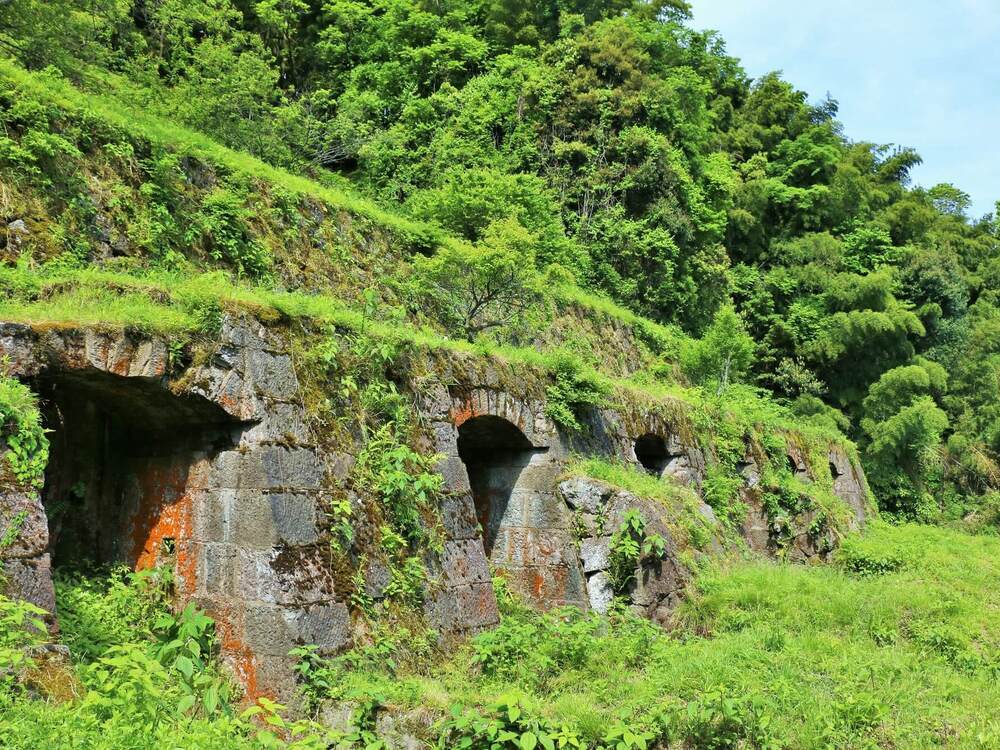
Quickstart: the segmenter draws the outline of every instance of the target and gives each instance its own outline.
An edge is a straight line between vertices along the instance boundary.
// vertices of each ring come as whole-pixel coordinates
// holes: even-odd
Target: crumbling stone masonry
[[[291,359],[280,340],[252,321],[228,321],[224,324],[220,345],[209,362],[189,369],[176,392],[167,389],[168,345],[161,339],[89,331],[36,331],[24,325],[0,326],[0,349],[14,374],[33,384],[43,396],[54,445],[42,495],[19,493],[4,511],[30,505],[29,533],[23,535],[11,575],[13,592],[54,612],[49,566],[63,554],[101,562],[122,561],[137,567],[172,563],[182,600],[194,600],[217,619],[225,657],[251,697],[263,693],[291,699],[293,686],[286,652],[298,643],[314,643],[331,652],[344,646],[351,635],[348,611],[321,559],[317,522],[327,465],[311,444]],[[51,511],[52,540],[45,529],[45,510]]]
[[[348,646],[353,634],[346,587],[331,566],[321,515],[349,471],[351,446],[321,446],[309,427],[293,362],[282,336],[251,319],[226,318],[212,356],[181,369],[169,360],[167,342],[161,338],[90,330],[37,330],[21,324],[0,324],[0,351],[12,373],[31,385],[41,397],[53,447],[41,494],[0,476],[0,525],[25,510],[26,520],[16,543],[3,554],[12,593],[56,613],[50,567],[69,561],[124,562],[136,568],[167,564],[175,570],[180,604],[193,600],[217,620],[224,658],[252,698],[262,693],[293,702],[294,682],[288,650],[310,642],[329,654]],[[542,608],[569,604],[603,610],[610,600],[607,553],[610,536],[629,509],[639,509],[651,530],[667,540],[662,558],[643,561],[629,595],[636,610],[662,622],[689,578],[660,504],[594,481],[563,476],[573,453],[614,457],[697,490],[705,476],[706,456],[677,423],[641,408],[592,410],[581,435],[566,435],[545,414],[545,399],[490,372],[467,372],[444,384],[438,377],[410,384],[447,488],[440,509],[446,536],[442,554],[426,553],[429,579],[425,608],[429,622],[445,637],[475,632],[499,621],[490,569],[502,571],[511,587]],[[868,497],[862,472],[836,448],[830,453],[835,492],[854,509],[856,525],[863,522]],[[744,534],[753,548],[769,550],[771,532],[761,509],[752,505]],[[377,590],[386,571],[373,564],[363,571],[368,589]],[[749,458],[744,470],[746,496],[751,499],[759,474]],[[816,554],[815,541],[804,537],[795,546],[803,558]],[[709,524],[716,523],[710,507],[701,502],[698,509]],[[801,455],[788,459],[807,474]]]

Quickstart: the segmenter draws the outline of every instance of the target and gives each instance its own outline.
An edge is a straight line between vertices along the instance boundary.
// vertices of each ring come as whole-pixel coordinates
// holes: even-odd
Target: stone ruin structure
[[[291,701],[295,690],[288,650],[307,642],[330,654],[350,645],[353,628],[345,588],[328,563],[328,543],[323,537],[323,510],[353,464],[352,447],[322,448],[311,430],[292,356],[281,336],[251,318],[226,318],[214,354],[179,373],[169,373],[168,342],[162,338],[84,329],[36,329],[20,324],[0,324],[0,353],[10,372],[38,392],[51,442],[50,461],[40,493],[0,476],[0,530],[23,512],[21,534],[3,554],[10,595],[30,600],[50,612],[58,623],[50,569],[58,564],[123,562],[138,569],[162,564],[173,568],[180,602],[194,601],[216,619],[223,656],[251,698],[264,694]],[[428,621],[447,638],[483,629],[499,621],[490,568],[504,572],[511,588],[544,609],[565,604],[601,610],[609,604],[608,553],[609,536],[629,509],[640,509],[652,530],[666,539],[666,553],[658,559],[643,561],[629,596],[634,607],[655,620],[666,619],[688,577],[658,503],[593,480],[563,476],[571,453],[610,456],[697,489],[710,459],[672,424],[656,415],[594,410],[584,435],[566,435],[544,414],[544,399],[513,392],[488,375],[477,385],[447,387],[437,380],[410,384],[447,488],[440,507],[446,537],[442,554],[426,556],[431,579],[425,604]],[[828,454],[836,492],[853,511],[852,526],[864,523],[868,492],[861,469],[838,447]],[[751,548],[768,550],[771,530],[753,491],[760,472],[748,457],[744,493],[750,509],[744,533]],[[804,519],[793,546],[794,557],[808,558],[819,551]],[[378,598],[385,573],[374,566],[365,572],[367,590]],[[809,473],[804,458],[790,450],[789,460],[804,477]],[[714,524],[712,509],[700,502],[699,513]]]

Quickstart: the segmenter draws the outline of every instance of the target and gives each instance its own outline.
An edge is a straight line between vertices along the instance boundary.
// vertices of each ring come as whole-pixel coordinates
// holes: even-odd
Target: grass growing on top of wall
[[[102,147],[117,153],[127,140],[137,153],[151,146],[175,157],[193,157],[219,169],[237,183],[266,185],[268,190],[281,194],[283,205],[279,213],[302,199],[315,200],[333,210],[360,217],[389,232],[390,236],[407,250],[428,253],[439,247],[466,247],[465,241],[449,236],[437,226],[412,219],[383,208],[368,199],[273,166],[246,153],[230,149],[200,133],[128,105],[106,89],[100,97],[77,88],[59,76],[26,71],[11,60],[0,58],[0,77],[12,91],[12,96],[37,118],[42,111],[50,129],[63,127],[67,121],[83,127],[88,148],[101,148],[100,131],[111,141]],[[678,337],[676,330],[645,319],[611,300],[585,290],[567,280],[546,281],[546,291],[557,304],[577,307],[596,318],[607,318],[627,326],[641,340],[656,348]],[[51,166],[36,157],[31,158],[29,182],[32,186],[65,179],[66,175],[49,176],[43,173]],[[75,153],[60,153],[58,163],[83,159],[82,146],[63,140],[63,146]],[[255,216],[247,228],[254,233],[270,220],[264,216]],[[372,256],[355,258],[358,271],[366,263],[378,268]],[[145,224],[134,228],[135,235],[147,235],[150,227]],[[251,242],[239,252],[260,251],[259,243]],[[151,195],[166,188],[150,180]],[[268,262],[264,262],[258,277],[266,278]],[[230,196],[237,207],[244,202],[240,196]],[[203,201],[217,196],[218,191],[200,196]],[[156,252],[161,252],[156,241],[146,242]],[[89,205],[94,196],[82,195],[82,202]],[[176,171],[176,164],[170,160],[167,172]],[[222,182],[223,193],[231,187]],[[154,224],[159,220],[155,217],[148,217]],[[82,320],[90,320],[89,313]]]
[[[699,549],[704,549],[712,538],[724,530],[707,519],[699,510],[701,501],[694,490],[672,479],[656,477],[634,466],[597,457],[576,458],[567,467],[565,473],[569,476],[589,477],[627,491],[641,498],[647,498],[660,502],[667,510],[667,517],[676,537],[674,541],[683,546],[690,544]]]

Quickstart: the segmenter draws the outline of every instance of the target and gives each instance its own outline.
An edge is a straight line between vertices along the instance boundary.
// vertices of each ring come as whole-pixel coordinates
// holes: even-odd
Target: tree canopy
[[[877,492],[902,513],[917,513],[931,496],[944,508],[956,492],[989,490],[1000,445],[1000,228],[996,216],[969,217],[969,196],[953,184],[914,187],[909,176],[921,157],[906,146],[849,140],[841,129],[834,99],[814,100],[775,72],[752,80],[715,33],[693,30],[684,0],[436,0],[5,0],[0,18],[0,49],[29,68],[51,67],[83,87],[109,91],[275,164],[331,182],[347,182],[376,200],[479,246],[418,263],[411,283],[424,285],[457,335],[469,338],[521,318],[520,301],[530,290],[521,270],[558,271],[658,322],[675,324],[702,340],[687,365],[704,382],[742,378],[805,411],[844,425],[865,451]],[[219,198],[204,227],[228,223],[237,209]],[[241,271],[261,274],[267,260],[250,255]],[[228,246],[218,241],[211,251],[225,256]],[[736,347],[724,357],[718,341]]]

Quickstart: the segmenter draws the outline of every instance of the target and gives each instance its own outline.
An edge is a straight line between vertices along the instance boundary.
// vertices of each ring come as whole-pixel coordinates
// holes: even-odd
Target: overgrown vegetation
[[[330,700],[355,702],[353,728],[343,732],[291,720],[267,700],[243,713],[216,660],[213,624],[193,607],[171,613],[166,574],[64,575],[56,581],[63,635],[74,664],[44,656],[32,607],[0,598],[0,736],[12,747],[380,747],[374,720],[385,707],[430,707],[435,720],[423,739],[440,747],[776,748],[998,745],[996,543],[1000,520],[1000,221],[967,216],[969,198],[955,186],[913,187],[914,151],[845,138],[832,100],[814,102],[775,73],[752,81],[715,34],[693,30],[684,0],[536,3],[397,0],[0,0],[0,276],[0,318],[34,325],[124,328],[166,335],[175,364],[217,335],[225,313],[240,310],[295,329],[312,426],[320,440],[357,442],[357,461],[326,507],[330,564],[355,571],[349,594],[370,635],[361,647],[330,662],[305,645],[296,652],[308,707]],[[976,537],[914,526],[882,527],[844,544],[831,571],[731,560],[704,571],[668,634],[615,609],[607,620],[571,611],[531,614],[503,594],[504,622],[444,661],[417,616],[429,582],[423,553],[442,550],[439,477],[400,374],[414,360],[444,354],[501,363],[532,384],[558,428],[585,441],[592,411],[606,405],[663,412],[711,457],[700,492],[722,525],[709,524],[691,492],[620,465],[582,458],[567,469],[665,503],[678,541],[702,550],[717,532],[733,537],[746,517],[744,488],[750,475],[778,553],[791,543],[791,519],[810,512],[815,548],[828,554],[848,526],[849,510],[834,493],[827,449],[858,450],[883,510],[896,520],[937,521],[984,534]],[[1,473],[30,488],[40,483],[49,448],[30,389],[0,373]],[[665,542],[634,512],[610,535],[613,584],[624,591],[643,556],[660,556]],[[359,571],[370,563],[386,567],[385,590],[371,592]],[[0,550],[14,542],[23,516],[0,535]]]
[[[425,634],[398,628],[378,631],[371,643],[330,663],[306,648],[298,651],[302,684],[314,707],[331,698],[355,702],[353,728],[326,730],[308,720],[290,722],[267,700],[240,717],[216,668],[211,622],[191,607],[174,616],[164,606],[169,580],[161,570],[137,575],[115,572],[105,579],[60,578],[56,587],[66,642],[73,645],[73,664],[23,650],[41,637],[22,626],[40,614],[30,606],[0,599],[1,728],[8,748],[173,746],[270,748],[286,746],[277,735],[295,728],[289,747],[378,748],[374,719],[382,711],[428,710],[434,720],[420,724],[423,738],[431,745],[522,748],[530,744],[585,748],[728,747],[786,748],[902,746],[991,747],[1000,737],[992,709],[997,703],[997,579],[1000,544],[995,538],[911,525],[895,527],[878,524],[863,537],[848,539],[835,566],[806,567],[766,562],[720,561],[698,575],[693,596],[681,607],[670,632],[615,609],[607,619],[570,609],[537,614],[501,593],[503,622],[442,662],[434,657]]]
[[[36,486],[40,485],[48,457],[48,442],[43,429],[36,396],[27,386],[0,372],[0,436],[5,442],[4,454],[9,470],[18,482]]]
[[[680,608],[669,632],[614,609],[607,620],[570,609],[538,614],[502,597],[504,622],[495,630],[476,636],[466,648],[429,675],[420,667],[386,672],[375,658],[345,672],[325,695],[377,695],[392,710],[432,710],[444,719],[425,731],[432,744],[445,731],[442,747],[458,746],[467,737],[471,747],[518,747],[526,731],[568,747],[617,747],[617,738],[627,730],[635,743],[624,747],[759,748],[993,746],[1000,738],[992,707],[998,704],[996,645],[1000,636],[995,618],[998,545],[996,539],[913,525],[877,525],[864,536],[851,538],[833,566],[806,567],[770,562],[720,561],[698,575],[693,596]],[[406,652],[406,640],[385,636],[382,647]]]
[[[622,375],[612,336],[571,324],[574,309],[626,323],[638,345],[631,368],[674,379],[671,367],[653,367],[657,354],[679,361],[690,380],[719,391],[740,380],[760,386],[804,416],[821,416],[857,441],[884,506],[904,518],[951,519],[967,514],[997,483],[994,358],[996,217],[967,217],[968,197],[954,186],[912,187],[908,176],[920,157],[910,149],[847,140],[838,128],[836,101],[813,102],[774,73],[751,81],[715,35],[692,30],[684,2],[533,5],[446,3],[431,10],[411,0],[378,0],[357,4],[311,2],[183,4],[16,0],[0,30],[3,47],[17,62],[3,62],[1,100],[6,260],[120,268],[213,266],[265,285],[332,292],[350,301],[365,287],[443,335],[495,344],[553,344]],[[692,344],[593,297],[605,293],[638,314],[704,338]],[[930,365],[944,369],[933,383],[890,395],[890,386]],[[556,397],[553,416],[574,428],[576,404]],[[38,314],[47,307],[30,282],[14,295],[22,308],[26,292]],[[95,318],[97,290],[79,297],[80,319]],[[104,306],[126,318],[128,303],[109,293]]]

